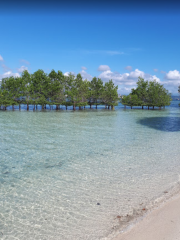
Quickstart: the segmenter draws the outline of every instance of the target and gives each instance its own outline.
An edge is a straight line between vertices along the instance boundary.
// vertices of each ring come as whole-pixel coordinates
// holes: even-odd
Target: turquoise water
[[[57,240],[86,240],[109,239],[135,215],[140,213],[143,208],[148,208],[166,197],[168,193],[179,186],[180,162],[179,154],[180,132],[180,110],[178,106],[179,101],[175,101],[164,110],[158,111],[124,108],[120,103],[115,111],[100,109],[99,110],[67,111],[32,111],[26,112],[22,106],[22,111],[0,111],[0,239]],[[121,216],[122,221],[116,216]]]

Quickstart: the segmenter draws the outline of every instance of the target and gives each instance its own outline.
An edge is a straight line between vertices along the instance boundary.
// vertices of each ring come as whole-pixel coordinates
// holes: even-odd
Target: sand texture
[[[177,197],[170,200],[164,204],[159,208],[149,213],[143,220],[139,222],[132,228],[128,231],[124,233],[120,234],[115,238],[112,240],[180,240],[180,196]]]

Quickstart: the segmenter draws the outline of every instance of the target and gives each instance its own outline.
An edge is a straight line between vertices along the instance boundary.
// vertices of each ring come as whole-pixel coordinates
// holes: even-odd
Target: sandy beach
[[[179,240],[180,238],[180,195],[179,195],[168,201],[159,207],[159,208],[154,210],[147,214],[147,216],[145,217],[140,221],[136,224],[128,231],[120,234],[112,240]]]

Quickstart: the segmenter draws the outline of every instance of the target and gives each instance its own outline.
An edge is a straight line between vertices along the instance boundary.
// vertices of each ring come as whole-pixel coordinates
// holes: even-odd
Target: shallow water
[[[163,191],[169,191],[178,184],[180,171],[179,149],[180,137],[180,110],[178,106],[179,101],[175,101],[164,110],[158,111],[124,108],[120,103],[113,112],[102,108],[98,110],[68,111],[25,111],[23,107],[21,111],[0,111],[0,239],[57,240],[81,240],[111,239],[113,232],[117,231],[125,223],[116,216],[131,216],[138,210],[148,207],[166,195]]]

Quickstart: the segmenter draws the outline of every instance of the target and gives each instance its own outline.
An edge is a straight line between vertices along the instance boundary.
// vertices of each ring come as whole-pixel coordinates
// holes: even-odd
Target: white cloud
[[[83,66],[80,68],[83,70],[87,70],[87,68]]]
[[[158,69],[152,69],[156,72],[158,72]]]
[[[166,73],[165,78],[169,80],[180,80],[180,72],[178,70],[174,70],[172,71],[168,71],[170,72]]]
[[[98,71],[110,71],[110,67],[107,65],[101,65],[98,67]]]
[[[76,73],[75,72],[66,72],[65,71],[64,76],[69,76],[70,73],[71,73],[71,74],[76,76]]]
[[[11,68],[10,68],[4,64],[0,65],[2,66],[4,72],[12,71]]]
[[[165,88],[169,90],[172,94],[178,95],[178,86],[180,86],[180,72],[177,70],[172,70],[174,71],[170,71],[167,73],[163,71],[161,71],[164,75],[165,73],[164,77],[164,81],[162,82]]]
[[[69,76],[69,72],[65,72],[64,75],[65,76]]]
[[[24,59],[21,59],[20,62],[26,64],[26,65],[30,65],[30,62]]]
[[[84,81],[86,78],[89,82],[90,81],[92,80],[92,76],[85,71],[86,70],[83,70],[79,72],[81,75]],[[64,76],[69,76],[70,72],[66,72],[65,71]],[[76,76],[76,73],[74,72],[72,72],[70,73]]]
[[[106,50],[83,50],[81,51],[80,52],[80,53],[87,54],[103,55],[108,55],[112,56],[117,55],[121,55],[125,53],[120,51]]]
[[[17,69],[19,73],[21,73],[26,70],[28,71],[28,67],[22,66],[21,67]]]
[[[10,76],[16,77],[20,77],[20,74],[18,73],[14,73],[11,71],[9,71],[3,74],[0,74],[0,80],[2,80],[3,78],[12,77]]]
[[[121,74],[117,72],[113,72],[110,70],[103,71],[98,77],[102,79],[104,81],[109,81],[111,78],[115,84],[119,86],[119,90],[121,94],[125,94],[130,93],[130,92],[132,88],[136,88],[136,83],[138,79],[139,76],[145,79],[146,80],[151,81],[155,80],[158,82],[160,82],[160,80],[157,76],[144,73],[145,72],[138,70],[140,69],[135,69],[135,71],[131,71],[130,73],[125,73]]]
[[[125,69],[129,71],[132,71],[132,66],[126,66]]]
[[[144,72],[139,70],[140,69],[135,69],[135,71],[130,72],[129,76],[127,77],[132,78],[138,78],[139,76],[143,78],[144,78],[145,73]]]
[[[0,54],[0,61],[3,61],[3,58]]]
[[[89,82],[90,81],[92,80],[92,76],[89,74],[84,70],[83,69],[80,73],[84,81],[86,78]]]

